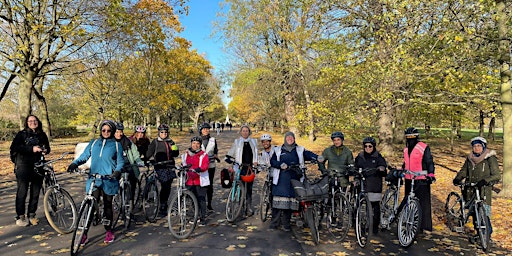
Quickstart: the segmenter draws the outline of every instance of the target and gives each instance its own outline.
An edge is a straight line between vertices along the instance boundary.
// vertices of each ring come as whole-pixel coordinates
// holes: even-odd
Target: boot
[[[252,198],[247,198],[246,211],[246,215],[247,217],[251,217],[254,213],[253,209],[252,208]]]

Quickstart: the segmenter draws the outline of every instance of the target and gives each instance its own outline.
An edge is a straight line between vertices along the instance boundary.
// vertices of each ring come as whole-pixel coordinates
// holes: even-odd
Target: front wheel
[[[319,217],[318,216],[318,211],[316,210],[314,205],[310,205],[306,210],[305,215],[306,221],[311,233],[312,237],[314,243],[317,244],[319,243],[319,238],[318,221]]]
[[[344,240],[350,228],[352,211],[349,203],[347,199],[343,194],[338,192],[330,199],[332,200],[329,205],[326,221],[326,225],[329,232],[333,237],[336,241],[340,241]]]
[[[459,194],[455,192],[451,192],[448,196],[446,200],[445,206],[446,222],[447,225],[450,229],[452,231],[462,232],[464,225],[463,216],[463,212],[462,199]]]
[[[488,218],[485,211],[483,204],[481,202],[477,204],[476,209],[476,219],[477,219],[475,228],[478,234],[482,248],[482,249],[485,253],[487,251],[489,247],[490,237],[490,228]]]
[[[145,216],[148,221],[151,222],[155,222],[155,220],[157,216],[159,208],[159,197],[158,188],[156,183],[154,179],[145,184],[146,185],[144,189],[143,196],[143,203],[142,201]]]
[[[401,246],[405,247],[409,247],[413,242],[418,234],[421,223],[422,214],[419,202],[419,200],[415,198],[416,199],[409,200],[408,204],[404,208],[400,214],[399,218],[398,229],[398,235],[399,241]]]
[[[234,182],[232,187],[229,192],[226,205],[226,218],[228,222],[235,222],[236,220],[239,216],[245,202],[246,192],[244,188],[244,186],[240,180],[238,180]]]
[[[358,242],[359,246],[363,248],[367,245],[370,236],[371,230],[373,227],[373,214],[371,204],[367,196],[362,196],[358,203],[356,215],[356,235]]]
[[[259,206],[260,218],[262,222],[265,222],[268,218],[270,214],[272,207],[271,202],[272,202],[270,181],[265,181],[260,197],[260,204]]]
[[[95,208],[94,210],[93,202],[89,200],[89,201],[84,202],[80,209],[78,216],[78,221],[75,229],[73,235],[71,243],[71,256],[77,255],[78,251],[82,245],[86,242],[88,230],[91,224],[91,222],[95,213]]]
[[[72,198],[69,193],[65,190],[61,188],[49,188],[44,195],[44,207],[45,215],[51,227],[56,231],[61,234],[66,234],[72,232],[74,229],[78,218],[77,217],[78,213],[74,202]]]
[[[174,195],[171,200],[168,210],[167,218],[170,231],[172,235],[178,239],[184,239],[189,237],[194,230],[196,226],[199,213],[199,208],[197,199],[194,194],[190,191],[186,190],[182,190],[179,196],[179,192]]]
[[[133,201],[131,197],[131,185],[127,182],[125,182],[123,187],[121,195],[121,208],[121,218],[123,222],[125,228],[129,228],[130,224],[131,224],[133,207]]]

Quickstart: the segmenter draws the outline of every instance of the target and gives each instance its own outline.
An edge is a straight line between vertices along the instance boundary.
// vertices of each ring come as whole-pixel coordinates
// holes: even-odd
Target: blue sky
[[[192,49],[197,49],[198,53],[206,55],[205,56],[215,68],[214,72],[217,73],[226,65],[226,60],[224,52],[222,50],[223,43],[217,38],[212,38],[213,22],[216,18],[216,14],[220,11],[219,3],[222,1],[214,0],[191,0],[188,2],[189,12],[188,16],[180,16],[180,21],[185,30],[180,35],[192,42]]]

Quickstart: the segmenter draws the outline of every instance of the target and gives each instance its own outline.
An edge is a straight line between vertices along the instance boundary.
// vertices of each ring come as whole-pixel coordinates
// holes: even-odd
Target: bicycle
[[[459,185],[462,191],[466,188],[473,192],[471,198],[467,201],[456,192],[452,191],[448,196],[445,203],[446,221],[450,230],[460,233],[465,233],[464,225],[469,221],[469,217],[472,216],[475,230],[476,230],[484,253],[488,250],[490,241],[490,229],[487,216],[484,205],[484,201],[480,196],[480,187],[476,187],[476,183],[464,183]],[[500,193],[499,189],[493,187],[493,191]]]
[[[131,197],[131,185],[129,181],[129,172],[123,172],[119,181],[120,186],[119,187],[119,192],[114,196],[113,200],[113,204],[114,212],[120,212],[115,216],[114,221],[113,228],[115,228],[120,218],[122,220],[125,228],[129,228],[132,218],[133,207],[134,203]]]
[[[427,171],[413,172],[408,170],[404,170],[404,174],[408,174],[412,175],[411,184],[411,189],[409,194],[405,199],[404,197],[405,203],[403,210],[400,212],[398,222],[398,236],[400,245],[407,248],[411,245],[416,238],[419,231],[422,220],[422,213],[421,206],[419,200],[416,196],[414,191],[415,185],[415,180],[419,177],[427,177]]]
[[[187,172],[191,166],[189,165],[180,167],[176,167],[178,179],[177,188],[170,200],[167,216],[168,223],[171,234],[178,239],[183,239],[188,238],[195,228],[197,224],[199,212],[199,205],[196,196],[186,188],[185,184],[187,179]]]
[[[174,160],[166,160],[168,161],[154,162],[147,162],[148,170],[141,178],[141,180],[144,179],[145,185],[142,194],[142,205],[146,219],[148,222],[154,223],[158,214],[160,204],[159,200],[159,193],[157,183],[156,174],[154,166],[159,165],[164,165],[168,163],[172,163]]]
[[[83,242],[87,240],[87,234],[89,230],[91,224],[96,225],[100,223],[100,222],[104,225],[109,225],[110,220],[104,219],[99,220],[103,215],[103,208],[102,206],[103,200],[97,201],[93,194],[94,188],[98,188],[102,179],[111,179],[110,175],[91,174],[87,172],[83,172],[93,178],[90,185],[88,190],[81,204],[78,216],[78,221],[73,233],[73,236],[71,242],[71,256],[76,255],[83,244]]]
[[[400,190],[403,185],[403,179],[404,173],[402,170],[398,170],[394,168],[388,167],[390,171],[386,179],[387,188],[380,203],[381,210],[380,217],[380,228],[390,230],[391,224],[397,219],[399,204],[400,206]]]
[[[327,213],[325,221],[327,229],[336,241],[340,241],[344,240],[351,226],[352,214],[352,209],[343,189],[340,185],[339,178],[345,175],[346,171],[330,170],[328,171],[329,178],[329,182],[330,186],[329,191],[329,201],[325,205]],[[348,168],[353,168],[353,164],[345,167]]]
[[[360,168],[357,170],[352,170],[348,173],[354,177],[354,181],[348,186],[347,191],[348,200],[352,208],[353,215],[355,211],[355,224],[356,236],[359,246],[363,248],[365,247],[370,239],[371,230],[373,226],[373,211],[365,186],[366,177],[373,175],[377,172],[378,168]]]
[[[240,212],[245,212],[246,206],[246,183],[242,182],[240,175],[240,167],[246,166],[245,164],[241,164],[234,161],[234,158],[230,156],[225,157],[233,162],[234,178],[233,183],[228,195],[226,206],[226,218],[228,222],[233,223],[240,217]],[[253,168],[252,166],[248,166],[249,168]]]
[[[260,193],[260,201],[259,208],[260,218],[262,222],[264,222],[268,219],[269,219],[272,208],[272,171],[268,166],[264,165],[259,165],[258,168],[266,172],[266,176],[262,189]]]
[[[310,230],[314,244],[319,244],[319,228],[321,221],[321,216],[323,216],[324,200],[328,198],[329,182],[329,177],[324,175],[322,178],[312,180],[307,177],[306,172],[307,169],[304,165],[310,164],[316,164],[316,160],[305,163],[303,166],[295,164],[288,166],[287,171],[294,171],[301,174],[304,178],[304,182],[292,179],[291,182],[295,192],[296,198],[299,202],[299,208],[298,212],[299,218],[305,221]],[[302,223],[299,220],[298,225]]]
[[[63,159],[66,155],[75,153],[73,152],[65,152],[58,158],[53,160],[45,161],[44,158],[39,162],[34,165],[36,169],[44,171],[44,183],[43,190],[44,200],[43,198],[44,206],[44,210],[46,218],[51,227],[57,232],[61,234],[66,234],[72,232],[77,222],[77,210],[73,199],[69,193],[58,183],[55,172],[53,167],[53,163]]]

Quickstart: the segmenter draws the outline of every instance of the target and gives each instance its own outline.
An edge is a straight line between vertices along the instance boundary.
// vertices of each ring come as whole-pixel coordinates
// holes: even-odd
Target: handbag
[[[176,173],[175,173],[174,169],[156,169],[157,179],[162,183],[168,182],[168,181],[173,179],[177,177]]]

